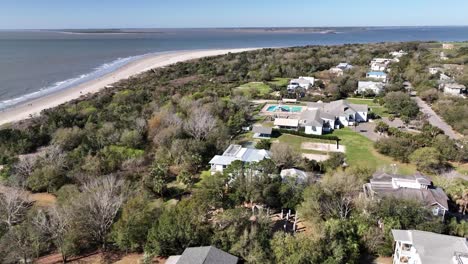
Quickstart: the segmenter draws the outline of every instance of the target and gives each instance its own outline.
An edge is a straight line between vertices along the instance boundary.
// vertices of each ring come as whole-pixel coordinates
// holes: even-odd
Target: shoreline
[[[114,71],[97,78],[44,96],[23,102],[17,105],[0,111],[0,126],[10,123],[16,122],[38,116],[40,112],[46,109],[52,108],[83,96],[96,93],[121,80],[129,78],[152,69],[168,66],[180,62],[207,57],[227,54],[228,53],[238,53],[257,49],[261,48],[239,48],[235,49],[219,49],[201,50],[179,51],[160,53],[152,55],[146,55],[121,67]]]

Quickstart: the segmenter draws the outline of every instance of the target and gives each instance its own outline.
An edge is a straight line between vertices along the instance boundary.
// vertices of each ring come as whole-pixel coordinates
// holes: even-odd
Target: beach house
[[[337,77],[343,76],[344,74],[344,70],[340,68],[336,67],[333,67],[329,69],[329,73]]]
[[[306,134],[321,135],[326,132],[330,132],[335,126],[336,117],[333,115],[325,112],[321,109],[308,109],[301,113],[300,120],[300,127],[304,127],[304,131]]]
[[[466,91],[466,86],[463,85],[458,83],[445,83],[440,86],[443,90],[444,94],[452,96],[457,96],[462,97],[465,95]]]
[[[386,82],[387,80],[387,74],[381,71],[371,71],[366,74],[366,78],[374,79],[379,80],[383,82]]]
[[[419,173],[410,176],[393,174],[382,172],[375,172],[369,183],[364,184],[363,188],[365,196],[369,199],[380,199],[386,197],[391,197],[399,199],[415,200],[419,201],[431,209],[433,214],[444,217],[446,212],[449,210],[448,203],[448,198],[444,191],[440,188],[433,186],[432,182],[425,176]]]
[[[466,238],[446,235],[423,231],[415,230],[402,230],[392,229],[392,235],[395,242],[395,248],[393,256],[393,264],[468,264],[468,244]]]
[[[306,90],[307,90],[313,86],[315,82],[315,78],[313,77],[304,77],[302,76],[296,79],[292,79],[287,87],[288,91],[290,91],[294,90],[298,88],[302,88]]]
[[[237,160],[244,162],[242,163],[258,162],[270,158],[270,152],[263,149],[245,148],[240,145],[236,145],[232,144],[226,149],[222,155],[215,155],[209,162],[211,169],[211,173],[213,174],[217,172],[223,172],[225,168],[233,162]]]
[[[190,247],[185,249],[182,255],[178,255],[170,256],[165,262],[165,264],[237,264],[239,261],[238,257],[232,255],[223,251],[212,246],[206,246],[202,247]]]
[[[304,171],[298,169],[292,168],[290,169],[285,169],[281,170],[280,175],[283,181],[287,181],[291,179],[293,179],[295,183],[299,183],[298,184],[302,183],[306,183],[308,179],[308,174]]]
[[[272,127],[266,127],[258,125],[254,126],[253,127],[252,132],[254,133],[253,138],[263,139],[267,139],[271,138],[272,131]]]
[[[372,93],[376,95],[381,94],[384,89],[385,85],[383,82],[367,81],[359,81],[358,84],[358,88],[355,93],[358,94],[365,94]]]
[[[367,122],[368,118],[367,115],[369,109],[367,105],[353,104],[349,103],[344,100],[339,100],[326,103],[320,102],[308,103],[308,107],[307,110],[311,111],[315,110],[319,110],[319,116],[329,124],[331,129],[336,129],[342,126],[352,126],[356,122]],[[334,122],[329,121],[334,119]],[[309,115],[312,117],[315,115]]]
[[[297,130],[299,126],[299,120],[295,118],[276,118],[274,121],[274,126],[281,129]]]

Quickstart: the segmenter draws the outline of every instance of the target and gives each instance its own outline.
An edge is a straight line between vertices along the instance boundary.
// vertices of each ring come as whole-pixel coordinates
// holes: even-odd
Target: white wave
[[[39,90],[19,97],[0,101],[0,110],[8,108],[24,102],[44,96],[61,90],[66,89],[91,80],[101,77],[106,74],[110,73],[124,66],[129,63],[149,54],[143,54],[145,55],[131,56],[132,57],[119,58],[109,63],[105,63],[93,69],[93,71],[89,73],[80,75],[80,76],[68,79],[63,81],[59,81],[49,86],[40,88]]]

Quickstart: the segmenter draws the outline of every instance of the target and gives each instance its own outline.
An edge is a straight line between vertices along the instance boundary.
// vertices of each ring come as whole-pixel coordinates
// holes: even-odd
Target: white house
[[[309,115],[314,118],[318,115],[325,123],[330,125],[330,129],[334,129],[339,128],[342,126],[352,126],[356,122],[367,122],[368,118],[367,115],[369,109],[367,105],[351,104],[344,100],[340,100],[327,103],[320,102],[314,103],[308,103],[308,110],[321,110],[315,115]],[[303,119],[301,124],[304,122]]]
[[[415,230],[398,230],[392,229],[392,233],[395,243],[395,248],[393,256],[393,264],[468,264],[468,245],[467,238],[439,234],[430,232]]]
[[[287,181],[289,177],[295,179],[296,184],[297,183],[306,183],[308,179],[308,177],[307,173],[301,170],[293,168],[289,169],[285,169],[281,170],[280,175],[283,181]]]
[[[334,75],[338,77],[341,76],[345,75],[344,74],[344,70],[340,68],[337,67],[333,67],[329,69],[329,73]]]
[[[395,51],[388,53],[395,58],[400,58],[408,54],[408,53],[402,50],[398,51]]]
[[[274,121],[274,126],[281,129],[286,129],[297,130],[299,126],[299,121],[298,119],[290,118],[276,118]]]
[[[444,94],[454,96],[463,96],[466,91],[466,86],[463,85],[458,83],[446,83],[442,85]]]
[[[376,95],[380,94],[384,89],[385,85],[383,82],[365,81],[359,81],[358,84],[358,88],[356,91],[357,94],[362,94],[370,92],[374,93]]]
[[[335,67],[338,68],[339,68],[343,70],[349,70],[353,68],[353,66],[351,64],[347,63],[340,63]]]
[[[239,160],[245,163],[256,162],[262,161],[262,160],[270,158],[270,152],[266,150],[262,149],[244,148],[241,146],[232,144],[226,149],[222,155],[216,155],[211,159],[209,163],[211,166],[211,173],[213,174],[217,172],[223,172],[226,167],[230,165],[234,161]]]
[[[302,76],[296,79],[292,79],[287,87],[288,90],[294,90],[300,87],[307,90],[308,89],[313,86],[315,82],[315,78],[313,77],[304,77]]]
[[[372,71],[378,71],[382,72],[386,70],[387,68],[387,64],[379,63],[372,63],[370,68],[371,68]]]
[[[336,116],[331,114],[327,113],[321,109],[308,109],[301,113],[300,120],[300,126],[305,128],[305,133],[308,134],[321,135],[325,132],[330,132],[335,126]]]
[[[383,82],[385,82],[387,81],[387,77],[386,73],[379,71],[371,71],[366,74],[366,78],[370,78],[380,80]]]
[[[433,186],[431,181],[425,176],[420,174],[411,175],[411,176],[391,174],[383,172],[376,172],[373,176],[369,183],[364,184],[363,188],[365,196],[370,199],[378,199],[386,197],[392,197],[400,199],[415,200],[419,201],[432,210],[432,214],[444,217],[446,212],[449,210],[448,203],[448,198],[444,191],[440,188]]]

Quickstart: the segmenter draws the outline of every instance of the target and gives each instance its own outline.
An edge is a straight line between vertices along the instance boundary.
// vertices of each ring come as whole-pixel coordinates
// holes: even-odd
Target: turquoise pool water
[[[288,106],[270,105],[266,110],[266,111],[271,112],[279,111],[284,112],[300,112],[302,111],[302,107],[300,106]]]

